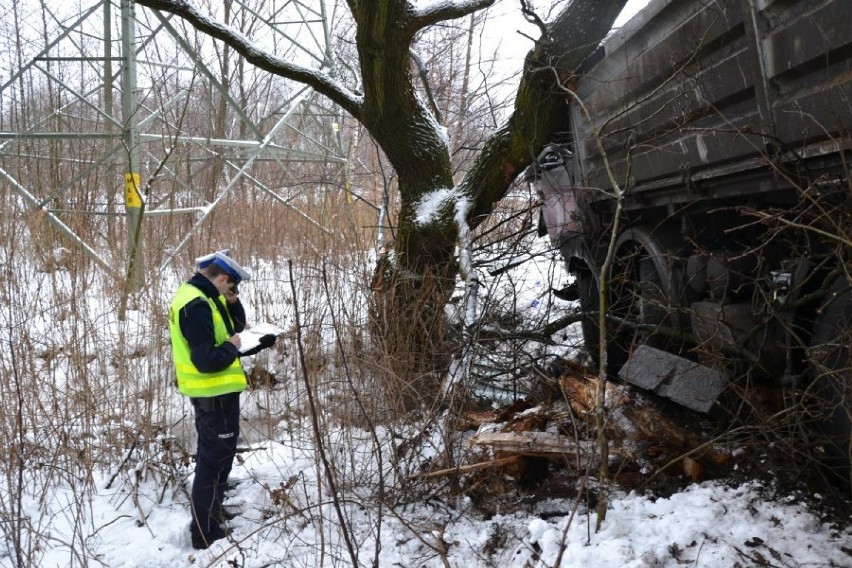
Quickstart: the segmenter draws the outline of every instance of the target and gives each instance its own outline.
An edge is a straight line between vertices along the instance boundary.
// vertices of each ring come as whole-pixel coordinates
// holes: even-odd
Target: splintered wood
[[[565,456],[574,459],[578,458],[586,460],[592,453],[592,442],[586,441],[579,441],[553,433],[536,431],[527,431],[525,432],[486,432],[475,435],[469,443],[473,446],[485,446],[493,448],[495,452],[510,453],[527,456],[550,457]]]
[[[420,474],[416,477],[427,478],[476,472],[494,471],[516,478],[524,472],[527,461],[544,458],[549,462],[580,471],[597,465],[597,442],[594,427],[599,384],[596,377],[577,366],[558,380],[565,403],[537,407],[523,400],[500,410],[472,412],[460,416],[456,426],[461,430],[478,430],[469,440],[475,463]],[[610,382],[606,384],[605,400],[606,426],[610,457],[618,462],[615,475],[639,479],[651,472],[675,465],[683,476],[696,481],[718,473],[732,461],[730,454],[718,451],[684,426],[665,415],[655,404],[630,396],[628,387]]]
[[[581,416],[591,415],[597,407],[598,395],[598,379],[587,373],[580,374],[564,376],[559,379],[559,385],[565,398],[574,412]],[[605,386],[605,408],[610,410],[630,404],[632,400],[626,393],[623,386],[608,382]]]
[[[515,464],[521,460],[521,456],[515,455],[509,457],[471,464],[438,470],[409,477],[412,478],[429,478],[457,474],[462,474],[488,468],[509,466]]]

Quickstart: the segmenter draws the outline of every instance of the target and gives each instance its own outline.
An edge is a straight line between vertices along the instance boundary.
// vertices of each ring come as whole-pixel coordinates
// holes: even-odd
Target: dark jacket
[[[190,302],[179,312],[179,326],[190,347],[190,356],[193,363],[199,371],[212,373],[223,370],[241,355],[232,343],[226,342],[219,346],[215,345],[212,314],[209,304],[199,298]],[[218,291],[211,281],[201,273],[197,273],[187,282],[200,290],[217,304],[230,334],[241,332],[245,327],[245,309],[239,300],[235,303],[220,301]],[[235,323],[231,330],[231,322]]]

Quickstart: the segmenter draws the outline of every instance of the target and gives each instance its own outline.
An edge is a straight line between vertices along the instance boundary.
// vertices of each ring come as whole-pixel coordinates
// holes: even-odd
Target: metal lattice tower
[[[9,188],[105,270],[120,280],[130,277],[131,289],[139,285],[143,263],[142,227],[150,216],[179,215],[192,219],[180,240],[167,246],[160,268],[167,266],[227,194],[237,187],[250,185],[290,208],[296,179],[305,180],[304,167],[321,167],[341,181],[346,169],[339,138],[339,110],[308,88],[242,65],[232,52],[168,14],[142,8],[127,0],[93,0],[91,4],[2,0],[4,46],[0,62],[0,185]],[[235,0],[211,3],[222,8],[217,16],[230,21],[261,47],[315,68],[331,71],[328,26],[323,2],[314,0]],[[121,260],[103,255],[117,238],[127,238],[127,253]]]

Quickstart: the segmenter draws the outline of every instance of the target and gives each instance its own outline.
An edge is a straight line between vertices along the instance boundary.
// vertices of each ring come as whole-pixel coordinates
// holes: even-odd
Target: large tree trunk
[[[417,96],[412,79],[409,47],[419,26],[405,2],[387,2],[384,10],[378,9],[374,2],[355,3],[353,15],[357,24],[356,40],[364,83],[364,105],[360,119],[387,156],[398,176],[401,210],[395,229],[394,255],[382,263],[381,287],[377,290],[374,314],[378,339],[389,357],[392,371],[402,380],[394,384],[407,385],[406,392],[398,393],[407,405],[415,405],[424,388],[429,389],[434,370],[445,367],[445,358],[439,356],[443,350],[442,310],[454,286],[456,271],[454,256],[458,227],[453,221],[452,199],[439,214],[427,222],[417,220],[417,206],[427,194],[454,186],[449,148],[440,133],[430,111]]]
[[[417,118],[403,125],[391,120],[390,128],[382,129],[383,120],[371,132],[390,159],[398,173],[402,207],[395,242],[395,262],[381,263],[377,269],[384,271],[381,280],[385,285],[380,292],[378,320],[386,349],[393,359],[394,370],[412,386],[412,393],[421,396],[436,391],[448,363],[442,329],[443,309],[453,289],[458,270],[454,253],[458,235],[458,226],[455,215],[458,199],[464,195],[472,204],[466,220],[471,227],[485,220],[496,202],[505,196],[511,184],[555,135],[569,128],[567,105],[569,96],[563,86],[586,55],[594,49],[610,29],[627,0],[594,2],[577,0],[568,5],[547,28],[547,32],[528,55],[511,119],[487,141],[472,168],[436,217],[427,224],[415,223],[416,208],[424,194],[452,188],[450,155],[435,132],[412,131],[411,125],[424,125],[418,113],[428,112],[421,105],[412,110]],[[395,82],[390,76],[365,73],[364,77],[375,77],[379,88]],[[369,56],[376,49],[365,50],[359,36],[362,65],[375,66]],[[377,65],[387,72],[386,58]],[[402,116],[391,112],[379,116]]]
[[[489,138],[470,171],[460,185],[464,193],[475,200],[468,220],[473,226],[486,217],[495,203],[504,197],[511,183],[532,161],[547,143],[553,142],[558,133],[566,132],[570,126],[567,106],[571,96],[566,90],[576,69],[586,56],[594,50],[606,35],[627,0],[575,0],[568,4],[546,28],[546,34],[527,55],[521,80],[515,102],[513,115],[506,125]]]
[[[417,8],[407,0],[348,0],[355,23],[363,95],[344,87],[325,73],[303,67],[263,51],[236,30],[220,24],[184,0],[137,0],[138,4],[174,13],[209,35],[222,40],[260,68],[306,84],[330,98],[362,123],[389,159],[398,175],[401,210],[395,230],[394,253],[380,262],[375,316],[379,335],[389,353],[394,371],[421,396],[436,387],[449,359],[444,354],[442,315],[458,271],[454,254],[459,232],[455,209],[462,199],[470,201],[466,222],[475,227],[505,195],[511,183],[554,136],[567,128],[566,92],[562,86],[582,60],[603,38],[627,0],[567,0],[557,18],[542,29],[545,33],[528,55],[512,118],[485,143],[483,151],[458,187],[452,177],[450,150],[435,117],[416,95],[408,51],[417,32],[434,24],[463,17],[493,4],[495,0],[460,0],[453,2],[436,2]],[[445,191],[447,196],[430,219],[418,219],[418,209],[425,196]]]

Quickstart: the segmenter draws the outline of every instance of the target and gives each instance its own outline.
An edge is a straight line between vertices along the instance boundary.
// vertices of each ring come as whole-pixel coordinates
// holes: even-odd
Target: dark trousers
[[[220,526],[223,496],[234,459],[239,431],[239,392],[214,397],[192,399],[196,414],[195,421],[198,438],[197,454],[194,480],[191,493],[191,504],[193,519],[191,531],[195,539],[202,538],[209,541],[211,536],[215,539],[222,530]]]

